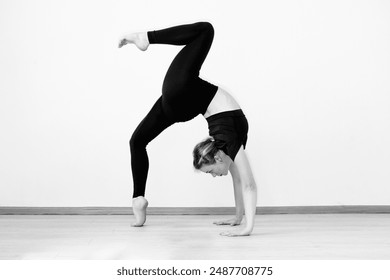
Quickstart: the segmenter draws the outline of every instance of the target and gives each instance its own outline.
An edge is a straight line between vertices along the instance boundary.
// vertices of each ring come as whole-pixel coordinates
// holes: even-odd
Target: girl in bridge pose
[[[145,192],[149,163],[146,146],[164,130],[175,123],[189,121],[201,113],[208,123],[210,137],[195,146],[193,153],[193,164],[195,168],[213,176],[225,176],[229,171],[233,179],[234,192],[236,208],[236,216],[230,219],[216,222],[214,224],[235,226],[241,224],[245,212],[246,224],[237,230],[224,232],[220,235],[233,236],[243,236],[250,235],[254,226],[257,197],[257,189],[248,159],[244,150],[247,142],[248,122],[238,103],[228,92],[200,78],[199,72],[212,44],[214,33],[213,26],[207,22],[196,23],[177,26],[155,31],[132,33],[123,37],[118,44],[120,48],[128,44],[135,44],[141,51],[146,51],[150,44],[167,44],[184,46],[171,63],[164,80],[161,95],[148,113],[135,130],[130,140],[131,164],[133,179],[133,211],[135,218],[134,226],[142,226],[145,222],[148,202],[145,198]]]

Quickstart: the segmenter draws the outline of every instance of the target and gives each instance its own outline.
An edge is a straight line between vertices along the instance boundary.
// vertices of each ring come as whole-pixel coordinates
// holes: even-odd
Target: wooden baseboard
[[[386,205],[373,206],[351,205],[346,206],[293,206],[271,207],[257,207],[256,214],[349,214],[353,213],[358,214],[390,214],[390,206]],[[131,207],[0,207],[0,215],[132,215],[133,213]],[[231,215],[235,213],[234,207],[149,207],[147,211],[148,215]]]

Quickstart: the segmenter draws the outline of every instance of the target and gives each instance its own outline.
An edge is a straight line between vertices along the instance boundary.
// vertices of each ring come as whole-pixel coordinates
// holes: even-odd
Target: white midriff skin
[[[230,232],[222,233],[222,235],[231,236],[249,235],[253,228],[257,193],[251,170],[245,154],[242,147],[236,157],[238,164],[233,163],[231,159],[221,151],[220,153],[222,158],[226,158],[226,160],[220,160],[226,168],[228,168],[232,175],[234,183],[237,217],[226,221],[217,222],[218,225],[226,224],[235,225],[240,225],[245,206],[248,221],[246,229],[235,232]],[[233,97],[226,91],[219,87],[216,93],[203,116],[207,118],[211,116],[223,112],[241,109],[239,105]],[[134,44],[142,51],[146,51],[150,47],[146,31],[139,33],[132,33],[123,37],[119,42],[118,48],[120,48],[128,44]],[[133,211],[135,218],[135,222],[131,225],[137,227],[143,226],[146,220],[146,210],[149,202],[141,195],[133,199]],[[205,166],[206,170],[201,171],[215,175],[210,166]],[[241,185],[249,186],[242,191],[243,187]],[[227,176],[227,170],[222,174]],[[244,178],[249,178],[248,180],[244,180]],[[240,176],[240,173],[245,174]],[[244,184],[245,181],[249,182]],[[247,203],[242,202],[247,201]]]
[[[202,115],[206,118],[207,118],[211,116],[222,112],[236,110],[241,109],[239,105],[233,97],[227,92],[223,89],[219,87],[215,95],[209,105],[204,115]]]

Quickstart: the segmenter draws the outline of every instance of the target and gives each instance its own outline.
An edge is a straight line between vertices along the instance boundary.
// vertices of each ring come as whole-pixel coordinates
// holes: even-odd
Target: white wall
[[[0,206],[129,206],[132,191],[128,142],[132,132],[160,94],[162,81],[169,64],[180,48],[172,46],[152,46],[144,53],[131,46],[117,50],[117,41],[122,33],[161,28],[177,24],[206,20],[212,22],[216,31],[213,46],[203,68],[202,77],[227,89],[238,99],[250,122],[249,140],[247,148],[259,188],[259,206],[308,205],[377,205],[390,203],[390,2],[377,0],[287,1],[140,1],[97,1],[1,0],[0,8]],[[230,178],[213,178],[193,171],[191,153],[193,146],[207,135],[207,123],[200,116],[190,122],[171,127],[148,146],[151,164],[146,194],[152,206],[233,206],[233,194]]]

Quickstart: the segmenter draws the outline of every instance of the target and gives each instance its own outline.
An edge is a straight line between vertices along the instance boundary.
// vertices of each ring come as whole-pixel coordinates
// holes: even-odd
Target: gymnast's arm
[[[234,190],[235,207],[235,211],[236,213],[234,218],[214,222],[214,224],[219,225],[228,225],[235,226],[240,225],[243,218],[244,210],[244,206],[242,194],[242,190],[241,181],[236,165],[232,163],[229,170],[232,177]]]
[[[234,164],[237,171],[239,175],[242,191],[242,196],[244,204],[245,215],[246,219],[246,224],[244,228],[237,231],[231,232],[226,232],[220,234],[230,236],[241,236],[250,235],[253,230],[255,221],[256,208],[257,200],[257,188],[252,172],[249,161],[243,148],[241,147],[235,158]]]

